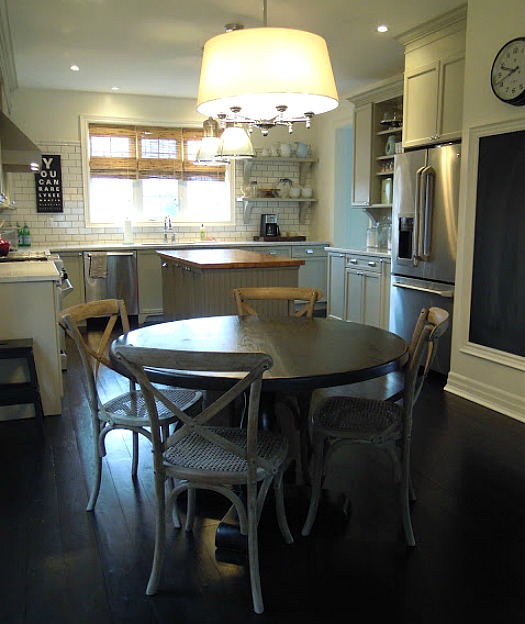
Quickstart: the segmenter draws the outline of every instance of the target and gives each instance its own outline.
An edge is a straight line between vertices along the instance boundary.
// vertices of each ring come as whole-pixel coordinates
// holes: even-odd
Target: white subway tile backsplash
[[[64,213],[36,213],[36,194],[34,173],[11,173],[11,198],[15,203],[14,210],[2,213],[2,217],[13,224],[26,222],[30,228],[33,245],[58,246],[76,245],[96,241],[100,243],[121,243],[123,234],[122,228],[86,228],[84,220],[84,194],[80,143],[49,142],[40,146],[44,154],[57,154],[61,155]],[[260,213],[270,212],[278,215],[282,231],[309,236],[310,228],[310,210],[304,210],[304,223],[299,223],[299,208],[297,204],[282,202],[262,203],[254,204],[249,224],[243,222],[244,202],[236,201],[235,226],[206,226],[206,235],[228,241],[251,240],[259,234]],[[290,178],[295,185],[299,185],[299,164],[280,163],[273,160],[266,162],[253,162],[250,179],[257,179],[259,188],[275,188],[280,178]],[[163,227],[159,225],[155,227],[137,227],[133,233],[136,243],[163,241]],[[183,242],[196,240],[199,231],[182,227],[174,227],[177,240]],[[242,196],[243,178],[243,163],[239,162],[236,171],[236,197]],[[309,182],[316,188],[308,176],[302,183]]]

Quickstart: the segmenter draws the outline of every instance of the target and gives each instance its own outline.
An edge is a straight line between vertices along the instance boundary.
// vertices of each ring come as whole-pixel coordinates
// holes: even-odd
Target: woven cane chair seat
[[[165,463],[178,468],[178,476],[186,468],[191,474],[192,478],[196,479],[195,471],[222,473],[228,481],[235,482],[235,475],[240,475],[238,483],[245,482],[247,469],[247,463],[246,459],[227,451],[196,434],[193,432],[169,448],[164,454]],[[288,441],[283,436],[261,431],[257,437],[256,455],[270,462],[276,473],[287,457],[288,453]],[[216,433],[233,443],[247,449],[246,430],[218,427],[208,427],[207,429]],[[259,479],[268,471],[258,467]]]

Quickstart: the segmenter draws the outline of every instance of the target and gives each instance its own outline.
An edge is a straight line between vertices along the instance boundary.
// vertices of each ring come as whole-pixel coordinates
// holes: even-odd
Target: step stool
[[[41,432],[43,433],[44,427],[44,415],[36,369],[35,364],[33,348],[33,339],[20,339],[0,340],[0,360],[15,359],[21,359],[26,362],[29,373],[29,380],[24,382],[0,383],[0,406],[19,405],[32,403],[34,405],[35,415]]]

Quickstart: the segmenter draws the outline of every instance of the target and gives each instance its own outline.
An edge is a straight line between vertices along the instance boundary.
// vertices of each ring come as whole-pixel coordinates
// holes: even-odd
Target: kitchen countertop
[[[235,249],[192,249],[188,250],[169,250],[157,252],[162,258],[171,262],[200,269],[223,269],[256,268],[291,267],[297,267],[306,263],[304,260],[278,256],[263,255],[255,252]]]
[[[141,251],[146,250],[167,250],[219,248],[235,248],[247,246],[251,247],[286,246],[309,246],[318,245],[327,246],[331,243],[324,241],[245,241],[226,241],[214,240],[212,241],[207,241],[171,243],[166,244],[161,242],[157,243],[147,243],[125,244],[121,243],[101,244],[95,244],[51,246],[50,248],[52,253],[63,253],[68,252],[121,250],[125,249]]]
[[[36,281],[54,281],[59,279],[59,274],[54,262],[36,261],[27,261],[25,262],[8,262],[0,264],[0,283],[13,282]]]
[[[357,247],[347,248],[331,247],[329,246],[324,248],[330,252],[349,254],[364,255],[391,259],[391,251],[387,249],[366,247]]]

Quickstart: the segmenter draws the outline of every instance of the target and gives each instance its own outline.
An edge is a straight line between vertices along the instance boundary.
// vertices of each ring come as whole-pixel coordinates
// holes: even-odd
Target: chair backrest
[[[311,288],[283,287],[248,287],[246,288],[238,288],[232,290],[232,296],[235,300],[237,308],[237,312],[239,316],[252,315],[257,315],[257,312],[247,301],[288,301],[288,314],[299,317],[304,316],[312,318],[316,301],[319,301],[322,297],[322,293],[319,289]],[[296,311],[295,306],[295,301],[305,302],[305,305]]]
[[[138,347],[130,345],[116,345],[114,349],[114,354],[121,364],[139,383],[145,400],[150,420],[156,470],[162,470],[162,452],[187,435],[196,435],[219,447],[243,459],[252,458],[253,462],[249,469],[249,474],[253,475],[258,465],[270,470],[268,463],[256,455],[259,404],[263,372],[272,366],[273,362],[269,355],[262,353],[246,353],[194,352]],[[199,414],[189,415],[183,412],[166,397],[160,389],[152,384],[145,371],[146,368],[160,368],[199,372],[224,373],[235,373],[232,383],[232,387],[202,409]],[[219,428],[210,429],[206,425],[209,421],[237,398],[249,390],[247,430],[247,445],[246,449],[221,436]],[[163,404],[179,419],[181,424],[169,438],[163,442],[155,399]]]
[[[403,393],[403,403],[406,410],[410,411],[420,394],[437,351],[439,340],[448,328],[449,324],[449,313],[441,308],[432,307],[428,309],[423,309],[417,321],[412,340],[409,350],[409,360],[405,369],[405,385]]]
[[[91,409],[97,411],[100,404],[96,381],[101,364],[107,367],[112,368],[109,358],[109,346],[116,323],[120,320],[123,333],[130,331],[129,319],[124,301],[116,299],[105,299],[72,306],[59,312],[59,323],[73,340],[78,350],[84,370],[88,388],[88,397]],[[80,326],[92,319],[108,317],[104,330],[93,335],[84,334],[80,331]],[[130,391],[134,390],[134,382],[130,380]]]

